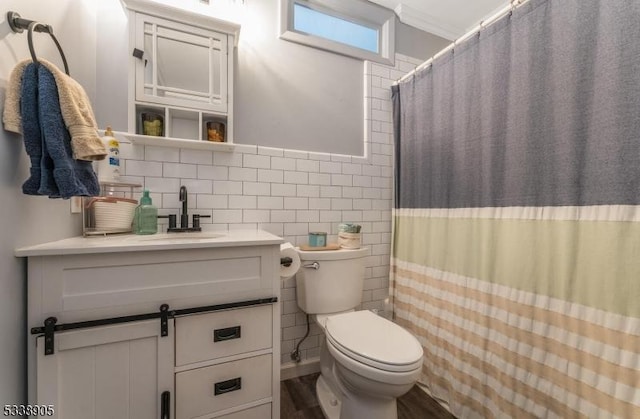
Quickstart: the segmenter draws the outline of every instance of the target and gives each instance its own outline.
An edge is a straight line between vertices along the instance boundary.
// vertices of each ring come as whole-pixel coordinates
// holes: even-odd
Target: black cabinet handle
[[[134,48],[132,55],[136,58],[141,60],[143,59],[144,51],[137,48]],[[146,67],[148,59],[144,59],[144,63],[145,67]]]
[[[214,384],[214,396],[225,394],[230,392],[240,390],[242,387],[241,382],[242,380],[240,376],[236,378],[220,382]]]
[[[239,325],[237,326],[220,329],[215,329],[213,332],[213,338],[214,342],[224,341],[241,338],[241,326]]]
[[[170,392],[168,391],[164,391],[161,395],[161,419],[170,419]]]

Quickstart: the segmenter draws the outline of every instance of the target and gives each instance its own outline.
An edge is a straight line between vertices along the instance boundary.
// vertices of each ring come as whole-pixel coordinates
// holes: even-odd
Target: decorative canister
[[[361,246],[361,233],[352,233],[340,232],[338,235],[338,242],[342,248],[353,249],[359,249]]]
[[[326,246],[327,242],[326,240],[327,236],[327,232],[309,232],[308,235],[308,243],[310,247],[322,247]]]
[[[338,242],[340,247],[350,249],[357,249],[361,247],[361,226],[356,224],[345,223],[339,225]]]

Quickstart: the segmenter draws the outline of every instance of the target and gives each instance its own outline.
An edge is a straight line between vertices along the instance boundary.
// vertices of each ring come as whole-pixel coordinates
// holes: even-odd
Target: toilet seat
[[[326,334],[328,343],[343,355],[357,362],[376,369],[391,373],[401,373],[414,371],[421,368],[423,357],[423,349],[415,337],[401,327],[369,311],[365,310],[330,316],[326,322]]]
[[[400,372],[396,371],[392,372],[377,368],[366,364],[347,355],[340,350],[331,342],[327,340],[327,349],[332,356],[338,368],[343,367],[362,377],[364,377],[375,382],[385,383],[387,385],[403,385],[415,383],[420,375],[422,370],[422,359],[414,370]]]

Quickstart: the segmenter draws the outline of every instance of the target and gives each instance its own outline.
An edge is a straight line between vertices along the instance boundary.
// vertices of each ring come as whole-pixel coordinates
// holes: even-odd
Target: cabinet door
[[[223,113],[227,112],[227,35],[139,13],[136,13],[135,32],[135,47],[145,52],[142,58],[136,61],[136,100],[167,105],[183,106]]]
[[[169,392],[173,400],[174,342],[173,327],[170,321],[169,337],[160,337],[160,319],[60,333],[55,334],[55,354],[44,356],[44,337],[37,338],[37,404],[54,405],[56,418],[71,419],[161,419],[161,397],[163,392]],[[175,403],[171,399],[171,410]]]

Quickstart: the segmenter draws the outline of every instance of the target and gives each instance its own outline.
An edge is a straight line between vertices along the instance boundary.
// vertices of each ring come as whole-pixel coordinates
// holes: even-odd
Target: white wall
[[[396,19],[396,52],[403,55],[416,58],[422,61],[427,60],[437,52],[446,47],[450,42],[448,40],[405,24]]]
[[[82,231],[79,217],[70,214],[68,201],[51,200],[46,197],[24,196],[21,191],[22,182],[28,177],[29,164],[20,136],[0,130],[0,219],[2,223],[2,233],[0,237],[0,365],[0,405],[26,402],[26,363],[26,266],[24,261],[13,256],[15,247],[77,235]],[[14,35],[6,21],[6,12],[10,10],[18,12],[23,18],[41,21],[54,26],[54,32],[64,48],[72,75],[82,83],[91,95],[95,90],[95,29],[95,13],[92,1],[64,0],[57,1],[55,10],[47,6],[52,3],[44,0],[4,0],[0,26],[0,103],[4,104],[5,90],[10,72],[17,62],[29,56],[26,33]],[[36,34],[33,39],[38,56],[62,65],[52,40],[45,34]]]

